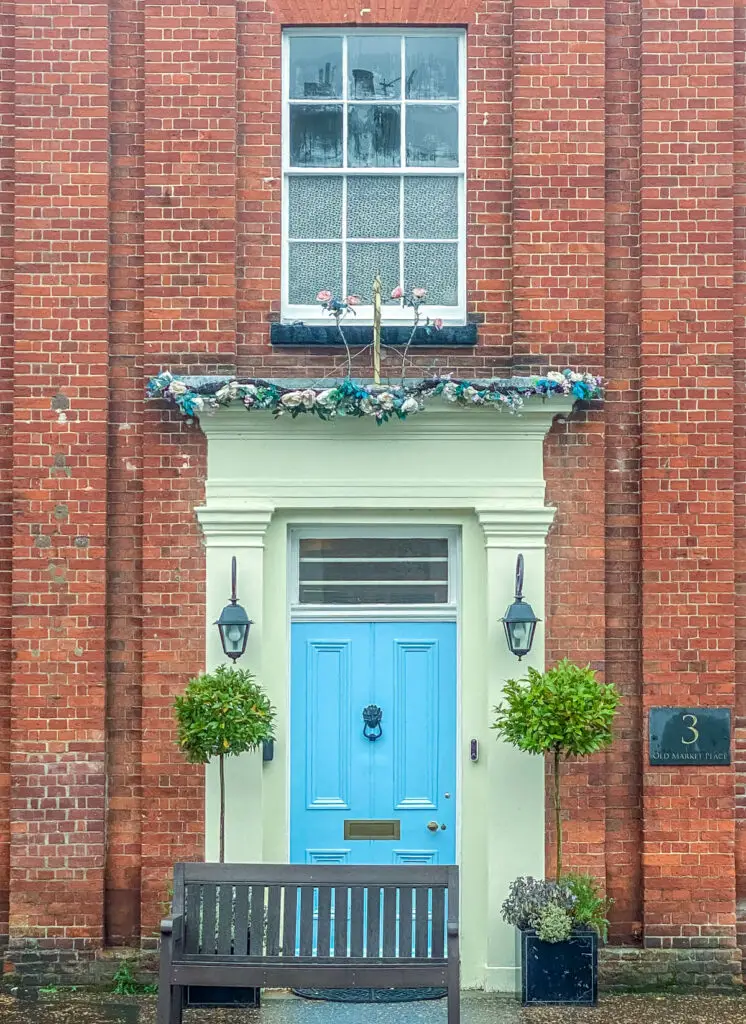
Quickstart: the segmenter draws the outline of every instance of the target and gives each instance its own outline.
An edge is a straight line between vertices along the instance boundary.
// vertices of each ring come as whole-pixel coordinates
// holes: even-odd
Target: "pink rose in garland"
[[[397,285],[391,292],[391,300],[398,300],[402,298],[404,294],[402,287]]]
[[[427,294],[427,289],[420,287],[414,287],[411,291],[413,298],[420,301],[424,299]]]
[[[319,291],[317,295],[316,300],[321,303],[325,303],[330,301],[332,299],[332,295],[331,291],[325,289]]]

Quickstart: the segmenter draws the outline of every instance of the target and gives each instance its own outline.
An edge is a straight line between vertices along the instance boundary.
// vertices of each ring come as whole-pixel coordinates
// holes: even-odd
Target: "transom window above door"
[[[294,579],[292,603],[298,607],[405,606],[444,606],[452,604],[454,540],[448,535],[415,532],[405,535],[365,533],[335,535],[331,532],[304,531],[295,535],[293,549]]]
[[[464,172],[465,168],[464,34],[456,31],[340,31],[287,30],[284,53],[284,207],[283,314],[286,319],[328,322],[315,299],[319,290],[328,290],[339,299],[354,294],[359,300],[353,324],[372,319],[372,281],[380,273],[385,300],[396,287],[428,289],[423,314],[455,324],[465,320]],[[385,321],[409,322],[412,310],[390,298],[382,308]]]

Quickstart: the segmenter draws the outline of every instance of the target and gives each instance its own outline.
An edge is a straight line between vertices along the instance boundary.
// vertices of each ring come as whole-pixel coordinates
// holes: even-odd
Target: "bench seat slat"
[[[314,987],[327,988],[372,987],[384,988],[407,987],[442,987],[447,985],[447,965],[435,965],[424,960],[419,967],[411,961],[405,969],[399,964],[386,965],[371,959],[351,965],[321,965],[315,959],[304,965],[295,961],[272,966],[263,959],[254,966],[212,962],[208,968],[199,964],[175,964],[172,974],[172,983],[176,985],[204,985],[209,978],[209,985],[232,987],[303,987],[312,982]]]

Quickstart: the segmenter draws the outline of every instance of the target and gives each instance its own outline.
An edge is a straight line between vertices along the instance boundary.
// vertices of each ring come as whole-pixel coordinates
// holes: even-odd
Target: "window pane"
[[[347,187],[347,233],[349,237],[376,238],[398,237],[400,218],[400,178],[396,176],[367,176],[349,177]]]
[[[337,296],[342,295],[342,244],[326,243],[289,243],[288,269],[289,287],[289,303],[294,304],[315,304],[318,292],[323,289],[327,289]]]
[[[350,558],[359,558],[366,560],[386,558],[405,559],[428,558],[448,558],[448,540],[444,538],[388,537],[348,537],[346,538],[308,538],[299,540],[299,551],[301,560],[312,558],[327,558],[331,559]]]
[[[404,178],[404,236],[410,238],[458,238],[458,179],[454,177],[436,176],[414,176]]]
[[[371,582],[386,581],[409,582],[413,583],[430,581],[447,582],[448,576],[448,563],[447,558],[424,561],[391,559],[377,562],[351,561],[300,561],[300,583],[350,581]]]
[[[299,598],[301,604],[347,605],[372,604],[445,604],[448,600],[448,590],[446,585],[431,583],[423,585],[360,585],[356,583],[348,586],[336,584],[301,584]]]
[[[442,166],[449,167],[458,165],[458,110],[455,106],[435,105],[408,105],[406,115],[406,140],[407,162],[408,166]]]
[[[317,166],[338,167],[342,166],[342,106],[330,105],[295,105],[290,105],[290,166]]]
[[[293,176],[288,178],[289,234],[290,238],[341,238],[342,218],[342,194],[343,182],[341,177],[305,176]]]
[[[373,280],[376,273],[380,274],[384,298],[399,282],[399,243],[349,243],[347,247],[347,292],[358,296],[366,302],[371,302]]]
[[[378,98],[395,99],[400,98],[401,74],[401,47],[400,36],[353,35],[348,38],[348,95],[350,99],[359,100]]]
[[[456,244],[442,243],[409,243],[405,245],[404,262],[404,279],[406,288],[423,287],[427,289],[427,303],[439,305],[457,305],[458,297],[458,248]]]
[[[289,94],[290,98],[342,98],[342,37],[323,37],[315,36],[291,36],[289,44],[290,48],[290,71]]]
[[[406,70],[406,98],[411,99],[457,99],[459,95],[458,88],[458,40],[453,36],[407,36],[405,40]]]
[[[348,162],[350,167],[388,167],[400,165],[400,107],[396,105],[353,105],[348,107]]]

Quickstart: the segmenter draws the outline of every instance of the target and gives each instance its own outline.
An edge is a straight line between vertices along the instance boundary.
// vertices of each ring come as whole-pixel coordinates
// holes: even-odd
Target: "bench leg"
[[[458,985],[454,986],[449,983],[447,997],[447,1018],[448,1024],[460,1024],[460,993]]]
[[[157,1016],[157,1024],[181,1024],[184,999],[184,989],[179,986],[166,985],[159,985]]]

